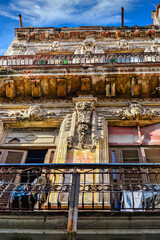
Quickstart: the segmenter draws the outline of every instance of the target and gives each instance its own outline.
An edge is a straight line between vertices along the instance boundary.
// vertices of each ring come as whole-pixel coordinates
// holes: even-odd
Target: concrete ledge
[[[94,240],[109,239],[140,239],[143,235],[143,239],[160,239],[160,216],[140,214],[136,215],[130,214],[131,215],[123,214],[124,215],[116,214],[112,214],[113,216],[106,213],[94,213],[80,212],[79,215],[78,222],[77,239],[82,240],[80,239],[86,240],[90,239]],[[67,213],[47,214],[41,214],[37,215],[33,214],[28,215],[26,214],[6,214],[0,215],[0,239],[7,240],[42,240],[40,239],[47,240],[55,239],[62,240],[67,239],[67,225],[68,217]]]

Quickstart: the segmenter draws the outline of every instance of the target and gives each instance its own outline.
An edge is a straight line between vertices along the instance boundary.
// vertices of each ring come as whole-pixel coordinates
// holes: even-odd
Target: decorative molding
[[[91,114],[93,110],[94,106],[94,102],[89,101],[85,101],[83,102],[81,101],[76,103],[76,110],[78,117],[78,127],[77,131],[79,136],[79,146],[80,148],[84,148],[84,144],[86,140],[86,136],[88,135],[89,129],[89,125],[91,124],[90,120]]]
[[[140,104],[136,103],[130,103],[129,107],[126,109],[124,109],[116,112],[118,113],[120,118],[123,120],[147,120],[152,119],[152,118],[157,116],[158,114],[158,112],[150,109],[148,108],[146,108]]]
[[[68,136],[67,139],[67,148],[71,149],[72,147],[73,149],[73,136]]]
[[[46,109],[42,109],[41,106],[30,106],[29,109],[25,110],[10,112],[5,114],[5,116],[10,117],[15,117],[16,120],[21,121],[27,120],[32,121],[42,121],[46,119],[51,118],[56,115],[52,112],[47,111]]]
[[[99,115],[97,119],[97,130],[103,130],[103,115]]]
[[[97,145],[99,141],[99,137],[95,135],[92,140],[91,151],[91,152],[95,152]]]
[[[72,114],[67,114],[65,118],[65,120],[64,127],[65,131],[70,131],[72,118]]]

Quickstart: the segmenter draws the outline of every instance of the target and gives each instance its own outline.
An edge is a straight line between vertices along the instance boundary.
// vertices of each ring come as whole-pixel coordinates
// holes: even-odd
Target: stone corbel
[[[57,96],[60,97],[65,97],[67,93],[67,86],[66,79],[57,79]]]
[[[89,78],[81,78],[81,92],[85,92],[86,93],[91,91],[91,79]]]
[[[31,80],[31,85],[32,93],[32,97],[38,98],[36,97],[41,97],[42,94],[41,89],[41,84],[40,79],[33,79],[35,80]]]
[[[131,95],[134,96],[139,96],[140,95],[141,81],[140,79],[137,78],[139,77],[133,76],[131,78]]]
[[[16,97],[15,83],[14,80],[5,80],[5,89],[6,97],[10,99],[14,99],[12,98]]]
[[[116,80],[115,78],[106,78],[106,96],[109,97],[115,97],[116,93],[116,82],[115,84]]]

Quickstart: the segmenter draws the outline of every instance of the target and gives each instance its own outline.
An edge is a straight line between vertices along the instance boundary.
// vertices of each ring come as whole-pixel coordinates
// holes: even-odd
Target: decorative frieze
[[[158,112],[150,109],[148,108],[146,108],[140,104],[136,103],[131,103],[127,109],[124,109],[116,112],[118,113],[120,118],[123,120],[148,120],[153,118],[154,117],[158,116]]]
[[[36,106],[36,105],[34,106],[30,106],[29,109],[25,110],[17,111],[12,111],[5,114],[6,117],[15,117],[16,120],[21,121],[19,120],[23,121],[25,120],[34,121],[42,121],[49,118],[56,117],[54,113],[52,112],[50,112],[45,109],[41,108],[41,106]]]

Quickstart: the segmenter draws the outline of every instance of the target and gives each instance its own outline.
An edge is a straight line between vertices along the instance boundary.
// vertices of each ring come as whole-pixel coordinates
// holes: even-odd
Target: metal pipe
[[[123,29],[124,25],[124,7],[121,7],[121,26]]]
[[[22,20],[22,16],[23,15],[19,14],[20,27],[21,28],[23,28]]]

